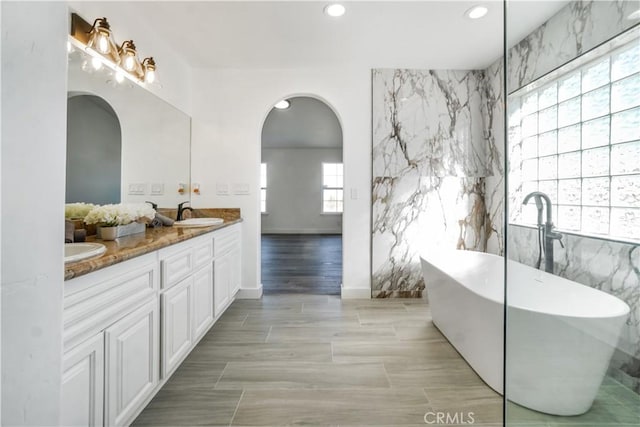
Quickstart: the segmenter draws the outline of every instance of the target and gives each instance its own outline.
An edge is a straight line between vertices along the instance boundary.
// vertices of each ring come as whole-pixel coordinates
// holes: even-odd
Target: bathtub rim
[[[534,313],[538,313],[570,319],[606,319],[622,317],[626,317],[630,314],[631,310],[630,306],[624,301],[616,296],[603,291],[563,277],[540,270],[514,260],[506,258],[507,264],[507,269],[509,264],[516,264],[536,271],[544,276],[549,275],[555,280],[559,280],[567,282],[570,286],[575,287],[582,292],[594,292],[603,294],[612,304],[612,309],[607,313],[598,315],[590,314],[562,313],[545,311],[535,308],[524,306],[521,304],[514,304],[508,297],[508,283],[506,290],[504,284],[504,268],[502,274],[502,287],[501,298],[497,298],[483,294],[475,289],[469,287],[462,283],[440,267],[429,260],[428,255],[423,252],[419,254],[420,262],[425,262],[458,284],[479,297],[502,305],[507,307],[507,316],[510,309],[516,309]],[[439,251],[434,257],[437,259],[450,254],[458,255],[461,253],[468,253],[477,256],[502,260],[504,263],[505,257],[491,253],[475,251],[461,250],[452,250]],[[429,296],[429,286],[425,282],[425,291]],[[613,303],[617,306],[613,308]]]

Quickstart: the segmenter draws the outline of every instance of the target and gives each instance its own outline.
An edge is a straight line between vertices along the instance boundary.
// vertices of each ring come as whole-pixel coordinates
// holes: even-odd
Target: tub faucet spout
[[[552,221],[552,205],[549,196],[544,193],[536,191],[528,194],[523,200],[523,204],[526,205],[531,198],[535,198],[535,202],[538,209],[538,225],[539,229],[543,229],[544,249],[545,267],[545,271],[553,274],[554,270],[554,240],[558,240],[563,248],[564,246],[561,240],[563,236],[562,234],[556,231]],[[542,199],[545,203],[546,213],[546,222],[542,225]]]

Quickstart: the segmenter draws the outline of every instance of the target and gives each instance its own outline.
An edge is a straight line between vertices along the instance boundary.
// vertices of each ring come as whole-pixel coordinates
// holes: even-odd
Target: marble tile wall
[[[424,285],[420,270],[419,255],[422,250],[444,247],[486,251],[489,241],[496,252],[501,251],[500,227],[492,221],[501,222],[501,203],[496,197],[501,179],[491,180],[491,211],[485,206],[487,178],[502,160],[495,133],[499,133],[499,120],[493,121],[501,106],[499,84],[487,85],[484,71],[450,71],[375,69],[372,74],[373,84],[372,283],[372,297],[421,297]],[[498,64],[491,72],[501,74]]]
[[[628,19],[629,15],[640,7],[640,1],[573,1],[552,18],[511,49],[508,54],[507,80],[509,92],[517,90],[556,68],[566,63],[639,23],[640,19]],[[572,235],[565,235],[565,250],[557,246],[556,273],[563,277],[599,289],[623,299],[631,308],[631,314],[609,373],[640,394],[640,249],[636,245]],[[530,228],[510,225],[508,232],[508,257],[533,266],[537,258],[536,231]],[[522,202],[522,188],[514,188],[509,191],[509,212],[511,216]],[[518,173],[517,167],[512,166],[510,173]],[[508,100],[509,109],[513,108],[513,100]],[[515,144],[510,150],[519,150]]]
[[[522,87],[617,35],[640,22],[640,17],[628,20],[628,16],[639,8],[639,2],[635,0],[602,0],[582,1],[578,0],[570,3],[532,33],[509,50],[508,57],[507,85],[509,93]]]

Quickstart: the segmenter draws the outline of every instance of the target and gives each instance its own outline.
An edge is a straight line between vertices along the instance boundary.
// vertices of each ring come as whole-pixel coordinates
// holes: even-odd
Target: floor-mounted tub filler
[[[583,414],[589,410],[601,385],[630,308],[625,302],[609,294],[513,261],[508,261],[506,395],[511,402],[545,413],[566,416]],[[504,306],[504,258],[491,254],[467,251],[452,251],[422,255],[421,261],[433,322],[483,380],[498,393],[503,394]]]

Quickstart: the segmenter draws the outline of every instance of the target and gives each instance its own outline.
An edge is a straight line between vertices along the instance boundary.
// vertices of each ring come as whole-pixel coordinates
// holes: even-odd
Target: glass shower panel
[[[527,19],[514,7],[541,7],[553,2],[507,0],[506,41],[519,40],[507,46],[506,83],[507,89],[506,108],[508,112],[506,129],[521,128],[522,132],[506,132],[507,176],[506,205],[505,356],[504,387],[506,426],[560,426],[603,427],[640,425],[640,18],[637,0],[570,1],[557,6],[547,21],[527,35],[518,34]]]

